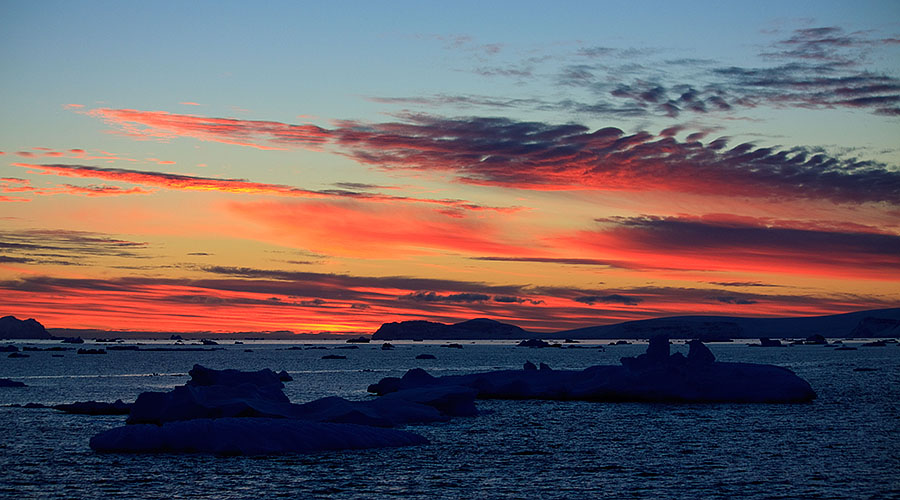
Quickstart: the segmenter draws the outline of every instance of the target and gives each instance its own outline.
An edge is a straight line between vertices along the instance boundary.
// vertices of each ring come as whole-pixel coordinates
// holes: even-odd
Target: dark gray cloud
[[[764,52],[762,56],[778,59],[787,59],[791,60],[804,59],[826,62],[832,64],[848,66],[856,66],[865,63],[872,49],[900,43],[900,38],[894,37],[874,37],[871,32],[860,32],[848,33],[838,26],[797,29],[787,38],[775,42],[770,51]]]
[[[738,305],[748,305],[757,304],[758,301],[751,299],[743,298],[731,295],[726,295],[722,296],[718,296],[710,297],[714,300],[722,303]]]
[[[594,305],[596,303],[617,303],[627,305],[637,305],[643,301],[643,299],[639,297],[635,297],[618,294],[611,294],[607,295],[596,295],[580,296],[572,299],[578,302],[590,305]]]
[[[151,257],[144,252],[150,247],[147,243],[126,240],[99,233],[68,230],[8,230],[0,232],[0,249],[6,253],[6,262],[40,265],[85,265],[92,257],[118,257],[132,259],[145,259]]]
[[[684,113],[708,114],[764,106],[822,109],[845,107],[864,109],[876,114],[892,116],[900,115],[900,79],[865,68],[875,50],[900,44],[900,36],[879,36],[873,32],[848,32],[832,26],[796,30],[761,49],[759,55],[775,64],[759,66],[724,65],[709,59],[686,58],[652,61],[651,57],[661,52],[654,49],[623,49],[601,46],[580,48],[574,54],[577,62],[565,64],[556,71],[555,82],[564,87],[587,90],[592,98],[574,97],[550,103],[541,98],[521,99],[514,103],[496,98],[470,99],[445,95],[431,97],[405,98],[411,105],[416,98],[422,104],[439,100],[448,105],[498,107],[515,106],[528,109],[560,109],[599,116],[636,117],[658,115],[676,117]],[[486,76],[504,76],[522,79],[535,78],[534,58],[516,64],[478,67],[474,72]]]
[[[515,296],[494,296],[493,299],[494,302],[512,304],[522,304],[526,303],[534,305],[539,305],[545,302],[542,300],[529,299],[521,297]]]
[[[334,185],[343,190],[351,190],[356,191],[369,190],[384,189],[387,187],[373,184],[360,183],[352,182],[339,182],[334,184]]]
[[[778,285],[756,282],[741,282],[732,281],[728,282],[708,282],[711,284],[719,286],[730,287],[780,287],[783,285]]]
[[[750,67],[742,66],[708,66],[709,62],[685,65],[699,71],[698,79],[707,82],[699,86],[668,81],[652,83],[638,80],[615,89],[611,93],[635,103],[651,112],[676,116],[683,111],[703,113],[766,105],[779,107],[824,108],[846,107],[866,109],[876,114],[893,115],[900,113],[900,79],[862,68],[868,62],[872,50],[900,43],[898,37],[879,37],[870,32],[848,33],[838,27],[797,29],[787,37],[776,41],[759,55],[782,62],[773,66]]]
[[[19,264],[35,263],[34,259],[19,257],[11,257],[0,255],[0,263],[21,263]]]
[[[546,109],[556,108],[557,104],[540,98],[520,98],[498,97],[469,94],[454,95],[448,94],[435,94],[428,96],[406,97],[368,97],[371,101],[389,104],[414,105],[432,108],[440,106],[450,106],[458,108],[488,107],[492,108],[511,109],[525,108]]]
[[[436,302],[463,303],[482,302],[490,300],[490,296],[478,293],[460,293],[444,295],[431,291],[429,292],[415,292],[399,297],[402,299],[423,302]]]
[[[597,266],[610,267],[622,267],[626,264],[616,261],[596,259],[574,258],[529,257],[488,256],[470,258],[474,260],[508,262],[524,262],[543,263],[573,265]]]
[[[809,259],[834,257],[842,259],[879,260],[884,259],[900,262],[900,236],[886,233],[854,231],[820,227],[799,228],[795,227],[779,227],[776,221],[745,219],[735,220],[645,216],[645,217],[599,219],[601,223],[613,224],[612,231],[617,231],[623,243],[668,250],[683,248],[701,248],[709,251],[730,249],[759,251],[765,249],[799,255],[807,255]]]
[[[200,270],[213,274],[256,280],[278,287],[306,289],[316,290],[317,293],[300,293],[304,296],[317,296],[329,298],[347,288],[378,288],[410,290],[440,290],[446,293],[469,293],[491,295],[519,295],[523,289],[519,286],[491,286],[483,283],[397,276],[389,277],[375,277],[279,270],[268,270],[242,267],[206,266]],[[330,290],[330,294],[324,295]]]
[[[591,187],[599,189],[661,190],[695,193],[777,198],[826,199],[842,202],[881,202],[900,203],[900,170],[881,163],[833,155],[819,148],[797,147],[788,148],[758,147],[747,142],[729,147],[727,138],[718,138],[704,144],[698,141],[680,141],[670,135],[655,135],[645,132],[627,134],[614,126],[593,130],[578,124],[552,124],[479,117],[451,119],[420,115],[408,115],[405,122],[373,125],[352,124],[335,131],[336,140],[358,161],[388,169],[448,171],[454,173],[464,182],[527,189],[558,189]]]

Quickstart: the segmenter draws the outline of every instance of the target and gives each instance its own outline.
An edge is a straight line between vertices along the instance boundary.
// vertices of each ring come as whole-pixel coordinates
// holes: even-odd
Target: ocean
[[[530,349],[503,342],[461,342],[463,349],[445,348],[430,342],[393,342],[395,350],[381,350],[378,342],[349,349],[342,343],[293,344],[259,341],[236,345],[227,340],[214,351],[115,351],[93,355],[68,352],[27,352],[31,357],[18,359],[0,356],[0,377],[26,382],[25,388],[0,388],[0,495],[10,498],[202,498],[217,499],[284,498],[561,498],[686,498],[900,498],[900,349],[897,344],[846,351],[815,345],[752,349],[742,342],[707,344],[719,361],[770,363],[790,368],[810,383],[819,397],[807,404],[664,404],[478,400],[479,416],[405,428],[426,436],[432,444],[422,446],[282,456],[142,455],[93,453],[87,442],[95,433],[124,424],[125,417],[70,415],[52,409],[11,407],[28,403],[52,404],[91,400],[132,400],[143,391],[164,391],[188,381],[187,371],[196,363],[213,368],[288,370],[295,380],[286,383],[285,393],[296,403],[334,395],[352,399],[370,398],[366,386],[388,376],[398,376],[417,366],[436,376],[521,367],[526,360],[560,369],[582,369],[595,364],[617,364],[620,357],[641,354],[646,344],[605,346],[610,341],[584,342],[562,349]],[[49,347],[60,343],[31,341],[13,344]],[[344,354],[347,359],[320,359],[327,354]],[[435,360],[416,360],[417,354],[434,354]],[[671,350],[687,353],[687,347],[676,343]],[[89,342],[77,347],[102,348]],[[151,342],[145,348],[171,343]]]

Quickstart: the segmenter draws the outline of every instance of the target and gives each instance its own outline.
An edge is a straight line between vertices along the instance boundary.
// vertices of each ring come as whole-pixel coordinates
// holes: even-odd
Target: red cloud
[[[127,109],[115,109],[101,108],[88,111],[87,114],[100,118],[123,129],[125,134],[135,137],[145,137],[166,139],[179,136],[253,147],[261,149],[281,149],[264,145],[259,141],[266,141],[277,144],[290,144],[311,146],[322,145],[330,139],[329,131],[313,125],[294,125],[270,121],[256,121],[227,118],[214,118],[157,111],[143,111]]]
[[[375,202],[399,202],[432,204],[447,207],[448,215],[459,215],[464,211],[482,211],[513,212],[519,209],[515,207],[489,207],[473,204],[463,200],[415,198],[345,190],[328,190],[316,191],[275,184],[257,183],[242,179],[221,179],[160,172],[148,172],[126,169],[64,164],[39,164],[15,163],[11,165],[32,169],[67,177],[93,178],[181,190],[216,191],[234,193],[337,199],[350,198]]]
[[[116,186],[111,186],[103,185],[77,186],[69,184],[65,184],[60,188],[56,188],[51,194],[61,193],[91,196],[100,196],[138,194],[146,194],[152,192],[139,187],[134,187],[126,189]]]
[[[103,185],[101,186],[77,186],[69,184],[63,184],[62,186],[46,188],[37,188],[31,185],[30,181],[25,179],[11,178],[0,178],[0,191],[7,193],[16,192],[25,192],[32,193],[36,195],[45,195],[68,194],[94,196],[150,193],[150,191],[137,187],[126,189],[120,187]],[[29,201],[29,199],[4,197],[4,201]]]
[[[802,224],[745,218],[638,217],[603,220],[604,229],[592,231],[582,231],[560,239],[559,243],[594,257],[624,262],[635,268],[661,270],[771,273],[776,274],[822,276],[879,280],[900,280],[900,255],[896,250],[900,245],[900,235],[850,229],[845,225]]]
[[[656,135],[643,132],[628,135],[613,126],[592,131],[578,124],[559,125],[494,118],[449,119],[411,114],[402,122],[371,124],[346,121],[333,129],[276,122],[204,117],[155,111],[102,109],[86,112],[120,127],[126,134],[138,137],[166,138],[180,136],[267,149],[288,145],[316,147],[331,143],[359,162],[381,168],[454,173],[461,182],[525,189],[546,190],[594,189],[599,190],[661,191],[769,198],[820,199],[844,202],[877,202],[900,203],[899,173],[883,164],[834,157],[817,150],[799,147],[784,150],[741,144],[728,149],[724,137],[702,144],[697,134],[688,135],[692,140],[680,141],[673,136],[675,127]]]
[[[27,202],[31,201],[29,198],[13,197],[2,195],[0,195],[0,202]]]
[[[39,317],[47,326],[78,328],[119,328],[123,325],[153,325],[153,331],[242,331],[278,330],[371,333],[384,322],[420,319],[453,322],[474,317],[489,317],[541,332],[689,312],[700,314],[729,314],[771,316],[824,314],[850,311],[863,305],[875,308],[889,305],[874,299],[860,297],[852,306],[838,298],[797,296],[722,293],[716,290],[656,288],[604,291],[607,298],[621,293],[641,299],[640,305],[607,304],[600,302],[590,305],[574,300],[591,294],[585,290],[531,290],[524,301],[506,294],[522,292],[514,287],[491,287],[484,284],[394,277],[380,278],[332,274],[288,273],[239,268],[215,268],[205,270],[220,276],[214,279],[124,277],[105,279],[67,279],[33,275],[14,281],[0,281],[8,311],[24,317]],[[440,297],[460,300],[416,300],[416,297]],[[744,304],[753,302],[752,313]],[[428,286],[432,291],[423,292],[421,286]]]

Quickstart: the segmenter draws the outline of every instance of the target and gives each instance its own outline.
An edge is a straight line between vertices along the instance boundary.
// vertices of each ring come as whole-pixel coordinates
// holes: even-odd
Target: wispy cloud
[[[580,296],[573,299],[577,302],[583,303],[589,305],[593,305],[596,303],[618,303],[626,305],[637,305],[643,301],[643,299],[639,297],[634,297],[617,294],[610,294],[608,295],[590,295]]]
[[[618,128],[608,127],[592,131],[578,124],[557,125],[497,118],[448,119],[417,115],[404,122],[366,126],[352,126],[336,131],[337,142],[359,161],[382,168],[452,172],[463,182],[526,189],[548,189],[654,190],[706,194],[724,194],[757,197],[782,197],[857,202],[875,201],[900,202],[900,172],[880,163],[830,155],[826,151],[798,146],[786,149],[758,147],[746,143],[729,147],[725,138],[716,139],[705,144],[698,141],[680,141],[666,133],[658,136],[643,132],[628,135]]]
[[[562,78],[570,85],[580,82],[584,86],[630,102],[650,113],[677,116],[683,112],[705,113],[730,111],[734,109],[764,106],[823,109],[844,107],[865,109],[877,114],[900,115],[900,79],[864,68],[872,51],[900,43],[899,37],[880,37],[870,32],[848,33],[838,27],[797,29],[785,38],[775,41],[760,53],[762,57],[779,61],[776,65],[754,67],[714,64],[709,61],[695,62],[690,61],[674,62],[673,68],[689,69],[696,74],[695,80],[705,82],[700,86],[679,80],[677,76],[659,73],[658,67],[654,69],[655,77],[648,73],[609,88],[608,74],[592,78],[587,76],[588,70],[574,73],[581,78]],[[562,74],[573,73],[571,67]]]
[[[253,182],[245,179],[216,178],[169,173],[116,168],[68,164],[43,164],[13,163],[13,165],[59,176],[102,179],[112,181],[117,181],[176,190],[215,191],[230,193],[337,199],[353,199],[377,202],[398,202],[431,204],[443,206],[455,210],[491,210],[505,212],[512,212],[519,209],[515,207],[493,207],[477,205],[463,200],[415,198],[389,195],[344,189],[308,190],[284,185]],[[123,189],[112,187],[78,187],[67,185],[74,192],[82,192],[90,194],[127,194],[148,192],[139,188]]]
[[[621,48],[602,46],[581,47],[570,54],[559,54],[543,60],[558,61],[552,81],[571,96],[552,101],[536,97],[515,99],[442,94],[404,98],[407,104],[449,105],[459,107],[518,108],[526,110],[560,110],[606,117],[634,117],[666,116],[674,118],[684,114],[729,116],[738,110],[760,107],[819,109],[845,108],[866,110],[875,114],[891,116],[900,115],[900,78],[868,68],[874,53],[900,44],[900,36],[881,36],[874,32],[847,32],[838,26],[798,29],[760,48],[759,57],[773,64],[754,66],[733,65],[707,59],[685,58],[658,60],[663,51],[652,48]],[[535,78],[534,56],[518,61],[475,66],[471,72],[489,77]],[[570,92],[580,90],[588,91],[589,97]]]
[[[29,180],[16,178],[0,178],[0,193],[26,193],[34,195],[53,195],[64,194],[90,196],[94,197],[99,196],[112,196],[134,194],[146,194],[152,192],[139,187],[123,188],[116,186],[98,185],[78,186],[70,184],[65,184],[49,187],[34,187]],[[30,201],[30,198],[14,198],[10,197],[10,201]],[[15,165],[24,165],[22,164],[12,164]]]
[[[422,302],[436,302],[459,303],[463,303],[484,302],[490,300],[490,296],[485,294],[477,293],[460,293],[444,295],[431,291],[432,292],[416,292],[401,296],[401,299]]]
[[[900,44],[900,37],[884,37],[876,36],[871,32],[864,31],[848,33],[842,28],[835,26],[795,29],[789,37],[777,41],[772,44],[771,50],[761,55],[778,59],[807,59],[847,66],[857,66],[866,62],[870,51],[876,48]]]
[[[46,264],[67,265],[84,264],[97,257],[115,257],[133,259],[149,258],[145,251],[150,246],[145,242],[139,242],[122,239],[101,233],[67,230],[9,230],[0,232],[0,250],[10,258],[15,258],[18,263],[39,265]]]
[[[554,124],[479,117],[453,119],[424,115],[406,115],[404,121],[375,124],[345,122],[330,131],[315,126],[314,142],[320,145],[328,142],[361,163],[385,169],[399,169],[454,173],[461,182],[525,189],[560,190],[576,189],[673,191],[689,193],[832,200],[840,202],[879,202],[900,203],[900,171],[878,162],[836,156],[818,148],[798,146],[784,148],[760,147],[747,143],[729,146],[726,137],[700,143],[704,131],[690,136],[693,140],[678,141],[668,129],[658,136],[647,132],[627,134],[614,126],[593,130],[578,124]],[[254,146],[267,142],[310,144],[309,136],[285,134],[274,139],[271,130],[306,130],[306,126],[227,119],[228,126],[204,134],[202,139]],[[229,182],[233,189],[263,190],[298,193],[292,189],[233,180],[200,180],[169,174],[171,186],[179,183],[197,189],[224,189]],[[196,136],[195,123],[207,123],[203,117],[165,113],[165,133]],[[158,113],[121,110],[135,123],[145,124],[150,135],[156,134]],[[82,172],[101,172],[95,167],[83,167]],[[102,111],[117,117],[114,109]]]
[[[221,142],[264,149],[280,149],[279,144],[318,146],[328,141],[328,132],[314,125],[292,125],[273,121],[243,120],[232,118],[214,118],[195,115],[177,114],[160,111],[142,111],[130,109],[120,109],[98,108],[86,112],[89,116],[94,116],[120,128],[123,133],[135,138],[145,138],[168,139],[176,137],[190,137],[201,140]],[[259,140],[264,139],[269,146]]]
[[[551,331],[628,319],[640,319],[675,312],[790,315],[843,311],[853,308],[844,296],[774,295],[726,292],[715,289],[651,287],[626,288],[599,292],[575,288],[542,288],[513,285],[495,286],[477,282],[401,277],[375,277],[230,267],[201,267],[210,277],[192,278],[129,277],[109,278],[64,278],[32,275],[0,282],[6,300],[19,311],[41,311],[42,321],[51,326],[58,322],[92,325],[106,317],[133,318],[138,325],[153,324],[155,329],[196,330],[282,329],[286,321],[297,331],[372,332],[385,321],[424,319],[451,322],[474,317],[493,317],[538,330]],[[889,305],[875,297],[853,297],[853,304],[880,308]],[[209,315],[210,307],[216,311],[214,318]]]
[[[610,218],[600,220],[603,229],[579,232],[563,240],[564,244],[584,251],[630,262],[634,268],[708,271],[763,272],[771,274],[837,276],[877,280],[895,280],[899,278],[900,260],[900,236],[875,230],[864,231],[825,223],[784,221],[713,215],[705,217],[652,217]]]

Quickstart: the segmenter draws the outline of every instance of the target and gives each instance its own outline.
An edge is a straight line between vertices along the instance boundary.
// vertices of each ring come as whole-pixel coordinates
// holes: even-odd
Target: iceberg
[[[522,370],[505,370],[465,375],[433,377],[420,369],[409,370],[402,378],[388,377],[369,387],[369,391],[381,396],[413,389],[437,390],[443,387],[467,387],[477,391],[477,397],[483,399],[533,399],[623,402],[702,403],[790,403],[811,401],[817,396],[808,383],[788,369],[772,365],[719,362],[705,345],[698,340],[690,341],[687,357],[680,353],[670,354],[668,337],[658,336],[651,339],[646,353],[635,357],[622,357],[619,366],[593,366],[583,370],[552,370],[544,364],[539,370],[529,361]]]
[[[168,392],[145,392],[139,395],[131,409],[127,424],[163,424],[170,422],[206,418],[281,418],[357,424],[387,427],[447,420],[451,416],[475,414],[474,403],[475,391],[468,388],[444,388],[424,394],[419,390],[400,391],[388,400],[351,401],[337,397],[328,397],[303,404],[291,403],[282,390],[284,386],[278,374],[268,369],[255,372],[244,372],[236,370],[215,370],[196,365],[188,372],[192,379]]]
[[[91,438],[90,447],[97,452],[118,453],[209,453],[231,455],[262,455],[292,453],[312,453],[335,450],[406,446],[428,444],[427,439],[415,433],[400,430],[379,428],[361,425],[326,423],[302,420],[259,418],[221,418],[217,419],[196,419],[169,423],[159,426],[150,424],[130,425],[114,428],[98,434]]]
[[[5,378],[0,378],[0,387],[26,387],[26,384],[22,382],[9,379]]]
[[[52,408],[56,409],[65,413],[88,415],[128,415],[132,405],[119,399],[112,403],[92,401],[87,401],[53,405]]]
[[[409,432],[403,432],[387,428],[410,424],[446,421],[451,417],[477,414],[474,404],[476,390],[464,387],[448,387],[397,391],[389,397],[360,401],[351,401],[337,397],[328,397],[303,404],[292,403],[283,392],[282,374],[269,370],[246,372],[235,370],[216,370],[197,365],[189,372],[192,379],[168,392],[143,392],[131,406],[126,425],[97,435],[91,441],[91,447],[97,451],[116,452],[189,452],[258,454],[319,451],[384,446],[402,446],[427,443],[425,438]]]

